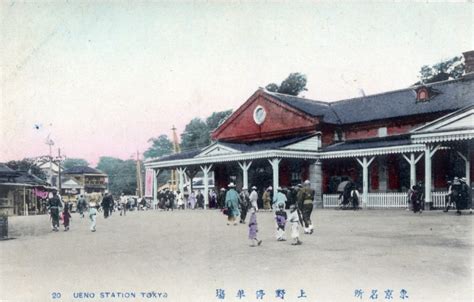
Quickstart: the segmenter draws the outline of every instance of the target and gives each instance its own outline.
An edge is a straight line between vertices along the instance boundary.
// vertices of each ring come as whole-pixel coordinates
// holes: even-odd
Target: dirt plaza
[[[315,209],[312,216],[315,227],[314,235],[302,235],[303,246],[292,246],[289,241],[277,242],[274,237],[274,215],[269,212],[258,212],[259,236],[264,242],[260,247],[249,247],[247,225],[227,226],[225,218],[218,210],[206,210],[163,212],[158,211],[130,212],[124,218],[115,213],[109,218],[98,217],[97,232],[89,232],[89,220],[74,213],[70,232],[51,232],[48,216],[9,217],[10,240],[0,242],[0,301],[267,301],[472,301],[473,241],[472,227],[474,215],[455,216],[453,212],[429,211],[419,215],[403,210],[376,210],[348,211]]]

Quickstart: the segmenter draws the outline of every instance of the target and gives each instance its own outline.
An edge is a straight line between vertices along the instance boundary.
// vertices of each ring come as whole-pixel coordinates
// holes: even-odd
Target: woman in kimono
[[[257,236],[258,228],[256,214],[256,209],[255,207],[251,207],[251,211],[250,209],[251,214],[249,222],[249,238],[251,241],[251,247],[255,247],[255,243],[259,246],[261,245],[262,241],[263,240],[258,240]]]

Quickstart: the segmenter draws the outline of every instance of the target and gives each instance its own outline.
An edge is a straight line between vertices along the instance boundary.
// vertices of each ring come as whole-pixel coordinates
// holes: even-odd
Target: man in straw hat
[[[227,207],[228,219],[227,225],[228,225],[232,224],[237,225],[236,217],[240,215],[239,207],[240,199],[239,195],[235,189],[235,185],[232,181],[228,186],[228,190],[226,194],[225,201],[225,206]]]

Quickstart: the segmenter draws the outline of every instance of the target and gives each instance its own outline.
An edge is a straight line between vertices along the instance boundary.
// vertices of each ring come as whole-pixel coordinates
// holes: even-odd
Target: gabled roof
[[[155,159],[151,159],[147,161],[159,162],[164,161],[178,160],[192,158],[199,154],[202,150],[203,149],[193,149],[191,150],[182,152],[170,155],[160,157],[160,158]]]
[[[65,174],[93,174],[104,175],[106,174],[101,171],[87,166],[76,166],[72,167],[63,171],[62,173]]]
[[[337,112],[342,124],[349,124],[416,115],[450,111],[454,111],[474,103],[474,82],[472,79],[462,78],[460,79],[441,82],[425,85],[438,93],[431,100],[423,102],[416,102],[415,87],[411,87],[404,89],[373,95],[335,102],[330,105]]]
[[[15,183],[29,184],[32,185],[48,186],[49,184],[45,181],[38,177],[32,174],[30,174],[26,172],[19,172],[20,175],[19,176],[15,178]]]
[[[0,176],[11,176],[18,175],[18,172],[17,172],[6,165],[7,164],[0,163]]]
[[[310,137],[315,135],[304,135],[306,136],[293,137],[275,140],[270,140],[253,142],[249,143],[239,143],[219,142],[219,144],[243,152],[250,152],[266,150],[277,149],[290,145]]]
[[[473,104],[444,116],[415,129],[411,131],[414,134],[429,132],[436,132],[450,130],[461,130],[474,129],[474,104]]]
[[[420,102],[416,101],[415,87],[410,87],[403,89],[388,92],[332,102],[325,102],[287,95],[265,91],[265,93],[282,102],[309,115],[322,117],[323,122],[331,124],[350,124],[424,114],[454,111],[467,106],[474,104],[474,79],[471,77],[464,77],[460,79],[440,82],[425,85],[437,93],[430,101]]]
[[[271,92],[265,90],[265,93],[275,98],[289,106],[304,112],[314,117],[323,117],[323,121],[327,123],[334,124],[341,123],[335,111],[331,107],[330,103],[326,102],[302,98],[294,96]]]
[[[343,151],[347,150],[368,149],[376,148],[397,146],[404,145],[411,145],[410,136],[405,134],[406,135],[396,135],[390,136],[365,139],[349,140],[333,144],[326,147],[321,150],[324,152]]]

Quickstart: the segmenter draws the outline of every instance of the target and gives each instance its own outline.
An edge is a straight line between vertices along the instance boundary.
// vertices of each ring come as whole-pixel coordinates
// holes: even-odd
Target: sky
[[[128,159],[138,152],[142,153],[150,146],[149,139],[163,134],[172,135],[171,129],[174,124],[179,134],[193,117],[208,117],[212,112],[238,108],[259,88],[273,82],[279,83],[294,71],[308,75],[306,98],[327,101],[332,101],[359,96],[361,88],[367,95],[407,87],[417,81],[420,68],[474,49],[474,6],[472,2],[449,3],[409,2],[398,3],[386,2],[343,3],[339,2],[211,1],[200,2],[68,1],[0,1],[0,162],[48,154],[47,135],[55,142],[53,153],[59,148],[65,157],[84,158],[94,166],[102,155]]]

